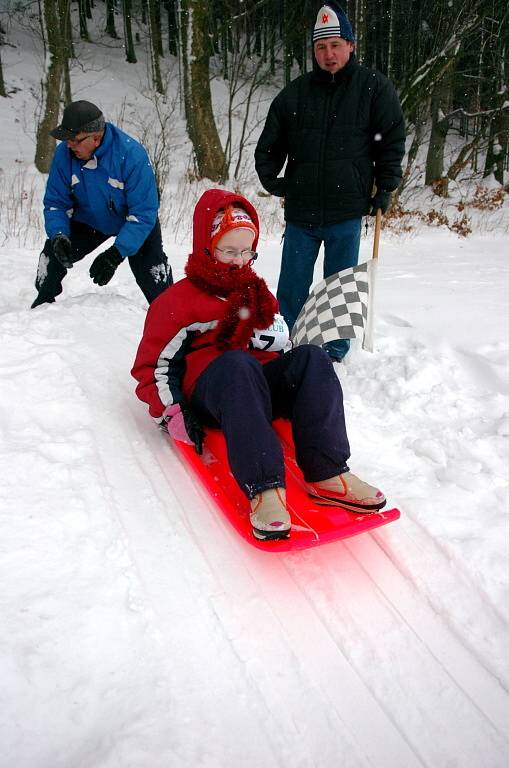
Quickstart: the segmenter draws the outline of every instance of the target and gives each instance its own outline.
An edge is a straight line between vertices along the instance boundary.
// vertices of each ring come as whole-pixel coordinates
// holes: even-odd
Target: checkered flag
[[[373,289],[377,259],[371,259],[365,263],[332,275],[316,285],[300,311],[292,331],[292,340],[295,346],[307,343],[321,346],[326,343],[338,339],[352,339],[357,337],[363,339],[363,348],[372,351]]]

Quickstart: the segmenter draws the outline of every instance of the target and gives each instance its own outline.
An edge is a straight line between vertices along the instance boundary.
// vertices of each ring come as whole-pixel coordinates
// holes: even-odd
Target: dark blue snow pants
[[[164,254],[159,219],[149,234],[137,253],[127,259],[136,281],[149,304],[173,282],[171,269]],[[62,291],[62,282],[68,271],[54,256],[51,242],[48,238],[41,253],[35,285],[38,295],[31,308],[47,302],[51,303]],[[71,220],[69,237],[72,245],[72,257],[73,263],[80,261],[88,254],[111,237],[83,223]]]
[[[313,483],[349,470],[346,463],[350,454],[344,415],[342,390],[327,352],[317,346],[302,345],[263,365],[249,353],[241,351],[227,351],[209,365],[198,378],[191,404],[206,422],[211,423],[211,417],[222,429],[225,436],[231,470],[239,485],[249,498],[266,489],[285,485],[284,461],[280,442],[271,425],[273,418],[284,417],[291,420],[297,460],[306,480]]]

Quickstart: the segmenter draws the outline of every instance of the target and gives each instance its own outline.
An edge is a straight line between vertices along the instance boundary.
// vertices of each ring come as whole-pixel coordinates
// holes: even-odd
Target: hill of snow
[[[336,768],[506,768],[509,763],[509,549],[508,461],[509,457],[509,274],[506,208],[484,219],[483,231],[464,239],[446,230],[420,227],[410,235],[382,235],[373,355],[355,346],[339,373],[344,389],[353,469],[383,488],[391,504],[402,509],[401,520],[374,533],[308,551],[285,554],[260,552],[240,540],[191,476],[135,397],[130,373],[147,307],[126,266],[102,289],[90,283],[87,259],[67,276],[64,293],[54,305],[29,310],[42,234],[39,221],[43,183],[31,165],[30,121],[38,76],[36,59],[20,37],[18,49],[2,50],[6,80],[23,89],[1,103],[3,208],[11,216],[0,252],[4,278],[0,286],[0,491],[1,505],[0,767],[15,768]],[[182,276],[189,240],[189,211],[205,184],[186,186],[182,166],[167,194],[180,194],[180,219],[168,214],[163,239],[177,279]],[[120,74],[118,63],[107,70],[75,72],[75,94],[108,106],[143,103]],[[266,226],[256,267],[274,289],[278,276],[282,215],[275,200],[262,201]],[[362,240],[362,258],[370,256],[371,233]],[[177,121],[175,135],[185,142],[182,123]]]

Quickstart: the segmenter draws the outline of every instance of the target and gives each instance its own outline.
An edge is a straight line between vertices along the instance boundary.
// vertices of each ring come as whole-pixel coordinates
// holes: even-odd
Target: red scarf
[[[189,257],[185,270],[187,277],[198,287],[206,293],[228,299],[224,318],[219,322],[216,332],[216,345],[223,350],[246,348],[255,328],[264,330],[272,324],[277,307],[276,299],[270,292],[265,281],[254,272],[250,265],[240,267],[216,261],[207,253],[192,253]]]

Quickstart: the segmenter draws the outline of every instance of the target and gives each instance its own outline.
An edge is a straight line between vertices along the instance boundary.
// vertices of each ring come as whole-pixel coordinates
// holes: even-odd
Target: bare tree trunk
[[[63,48],[62,53],[68,67],[68,60],[74,57],[74,52],[72,34],[71,3],[67,0],[58,0],[58,10],[61,28],[60,32]],[[92,18],[91,13],[89,17],[87,13],[87,18]]]
[[[105,30],[108,35],[114,39],[118,39],[118,35],[116,31],[115,24],[115,0],[106,0],[106,25]]]
[[[126,56],[126,61],[129,63],[136,63],[137,61],[132,34],[131,15],[131,0],[122,0],[123,14],[124,41]]]
[[[500,150],[496,153],[495,162],[495,168],[494,175],[496,180],[502,185],[504,185],[504,170],[507,165],[507,159],[509,155],[509,112],[506,110],[500,113],[497,127],[499,144]]]
[[[171,55],[178,56],[178,31],[176,19],[176,12],[175,3],[171,0],[165,0],[165,5],[167,13],[168,33],[168,49]]]
[[[504,169],[509,150],[509,110],[500,108],[491,119],[488,145],[483,176],[485,178],[493,173],[496,180],[502,185],[504,185]]]
[[[285,85],[288,85],[291,79],[291,70],[293,55],[292,56],[291,37],[291,26],[288,22],[283,25],[283,55],[284,63]],[[288,0],[283,0],[283,18],[288,20],[289,4]]]
[[[62,72],[64,96],[64,104],[69,104],[72,100],[71,83],[69,67],[69,61],[74,55],[73,47],[71,18],[70,11],[70,3],[66,0],[58,0],[58,10],[60,21],[60,39],[62,63]]]
[[[359,62],[363,62],[365,55],[366,31],[366,0],[356,0],[355,7],[355,26],[356,48],[356,52]]]
[[[5,88],[5,85],[3,76],[3,72],[1,56],[1,45],[0,47],[0,96],[5,97],[7,96]]]
[[[80,33],[80,38],[84,40],[89,40],[89,36],[87,24],[87,11],[86,4],[85,0],[78,0],[79,25]]]
[[[161,94],[164,94],[161,72],[159,61],[159,48],[157,24],[157,16],[155,4],[157,0],[148,0],[149,39],[151,55],[153,82],[157,92]]]
[[[270,71],[272,76],[275,76],[276,70],[276,38],[275,31],[273,28],[270,33]]]
[[[154,40],[154,47],[158,56],[164,57],[164,51],[162,37],[161,0],[153,0],[152,5],[152,9],[154,21],[154,31],[155,35]]]
[[[45,82],[42,84],[43,104],[41,112],[42,116],[37,128],[36,149],[34,162],[39,171],[45,173],[49,170],[55,146],[55,139],[48,133],[58,122],[60,98],[60,91],[63,73],[63,57],[64,47],[60,31],[60,21],[57,0],[43,0],[43,18],[48,48],[48,63]]]
[[[183,31],[183,43],[181,47],[183,58],[182,66],[184,75],[183,79],[185,95],[187,130],[193,146],[198,178],[208,178],[213,181],[224,182],[226,174],[226,161],[217,130],[213,112],[210,85],[209,61],[211,53],[211,40],[209,36],[209,6],[207,0],[181,0],[182,18],[186,25]]]
[[[391,80],[393,76],[394,66],[395,44],[396,5],[395,0],[390,0],[389,21],[388,49],[387,56],[387,75]]]
[[[489,137],[484,172],[484,178],[493,173],[495,178],[500,184],[504,186],[504,170],[506,169],[509,152],[509,109],[507,105],[507,85],[508,81],[507,60],[507,46],[505,41],[500,41],[499,45],[495,51],[497,62],[496,80],[492,85],[494,93],[490,95],[490,101],[494,109],[494,113],[491,117],[489,125]]]
[[[229,64],[228,38],[227,31],[227,24],[226,19],[223,15],[221,29],[221,48],[222,56],[223,78],[227,80],[229,76],[229,72],[228,68]]]
[[[446,197],[448,180],[444,175],[444,152],[446,139],[450,124],[449,114],[451,110],[453,80],[455,68],[455,59],[452,58],[443,76],[435,85],[431,99],[431,105],[432,127],[426,162],[425,185],[431,185],[440,180],[442,185],[436,190]]]
[[[66,106],[72,101],[71,81],[70,77],[69,64],[67,57],[63,62],[63,82],[64,102]]]
[[[179,36],[179,88],[181,96],[180,103],[183,110],[186,123],[191,119],[190,98],[189,69],[188,41],[189,25],[189,12],[187,6],[187,0],[177,0],[178,4],[177,13],[177,21]]]

